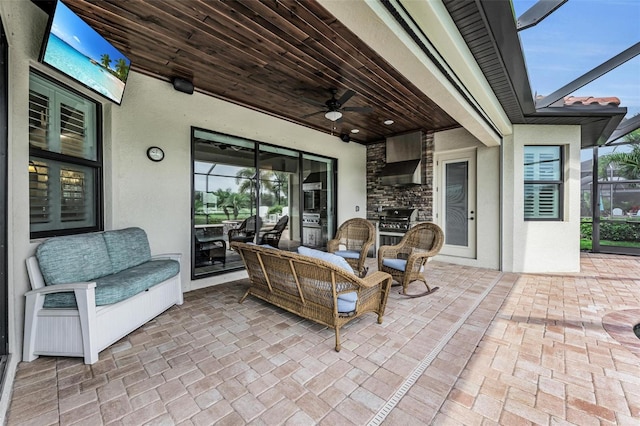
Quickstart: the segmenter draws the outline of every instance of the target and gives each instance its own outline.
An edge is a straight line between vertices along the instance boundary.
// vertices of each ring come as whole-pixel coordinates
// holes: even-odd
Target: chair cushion
[[[338,256],[342,257],[346,259],[357,259],[361,256],[359,251],[349,250],[339,250],[332,253]]]
[[[350,273],[354,273],[352,268],[343,257],[338,256],[334,254],[302,246],[298,247],[298,254],[312,257],[329,262],[349,272]]]
[[[46,285],[92,281],[98,278],[111,274],[113,270],[105,241],[101,233],[91,233],[71,236],[55,237],[42,242],[36,249],[36,257]]]
[[[342,313],[346,313],[355,311],[356,307],[357,299],[357,292],[350,292],[348,293],[341,294],[337,296],[337,302],[338,312]]]
[[[112,265],[113,274],[141,264],[147,262],[151,259],[151,254],[148,240],[146,232],[140,228],[133,227],[119,230],[107,231],[103,233],[104,238]]]
[[[383,265],[387,267],[401,271],[405,271],[407,261],[404,259],[394,259],[390,258],[388,259],[383,259]],[[420,270],[420,272],[424,272],[424,266],[422,266]]]
[[[176,275],[179,271],[180,266],[178,261],[164,259],[146,262],[123,271],[97,279],[95,292],[96,306],[101,306],[116,303],[126,299],[144,291]],[[73,308],[77,307],[74,292],[64,292],[62,293],[49,294],[45,296],[44,308]]]
[[[267,248],[272,249],[279,250],[278,248],[271,245],[265,243],[261,244],[257,244],[251,241],[249,242],[246,243],[246,244],[255,246]]]

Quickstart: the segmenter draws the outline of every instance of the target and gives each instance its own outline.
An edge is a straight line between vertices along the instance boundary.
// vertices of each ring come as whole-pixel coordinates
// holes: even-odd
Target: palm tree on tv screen
[[[129,69],[129,67],[126,62],[123,58],[121,58],[117,60],[115,65],[117,76],[120,80],[125,81],[126,81],[128,75]]]
[[[108,69],[110,68],[110,64],[112,61],[109,55],[109,54],[106,53],[101,55],[101,63],[104,67]]]

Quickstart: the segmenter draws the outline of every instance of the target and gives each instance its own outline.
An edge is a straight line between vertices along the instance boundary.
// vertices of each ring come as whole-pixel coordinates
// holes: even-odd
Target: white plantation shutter
[[[49,190],[49,169],[44,162],[31,160],[29,166],[29,185],[30,207],[30,222],[33,224],[46,224],[50,222],[50,212],[49,201],[50,197]]]
[[[46,236],[60,230],[89,229],[98,229],[100,189],[97,184],[101,173],[101,165],[98,161],[96,129],[97,115],[97,108],[95,103],[57,85],[32,72],[30,79],[29,104],[29,145],[30,149],[29,166],[30,221],[32,237]]]
[[[525,184],[525,197],[524,212],[525,218],[553,219],[559,217],[559,193],[556,185]]]
[[[30,138],[29,142],[31,147],[36,147],[42,149],[48,149],[47,141],[48,139],[48,131],[50,118],[49,109],[49,91],[41,87],[42,92],[33,90],[29,90],[29,132]]]
[[[561,219],[562,166],[561,146],[526,146],[524,152],[524,219],[555,220]]]
[[[87,193],[85,183],[86,179],[84,171],[78,170],[74,170],[70,168],[65,168],[60,171],[61,191],[61,197],[60,201],[61,207],[61,222],[83,222],[86,218],[88,213],[87,208]]]
[[[85,116],[84,111],[74,108],[63,103],[60,103],[60,120],[61,124],[60,151],[63,154],[79,157],[84,157],[85,126]]]

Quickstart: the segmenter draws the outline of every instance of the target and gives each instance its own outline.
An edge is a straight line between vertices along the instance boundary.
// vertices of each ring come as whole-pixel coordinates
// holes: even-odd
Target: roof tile
[[[618,107],[620,104],[620,99],[616,97],[594,97],[588,96],[582,97],[572,96],[568,96],[564,98],[564,105],[567,106],[575,105],[573,106],[584,105],[592,105],[609,106]]]

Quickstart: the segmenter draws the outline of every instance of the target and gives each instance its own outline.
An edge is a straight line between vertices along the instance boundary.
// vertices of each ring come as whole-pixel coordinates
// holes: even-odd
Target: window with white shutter
[[[98,104],[32,71],[30,78],[29,103],[29,175],[30,221],[31,238],[36,238],[54,235],[88,232],[102,229],[101,216],[101,182],[102,167],[99,149],[98,115],[100,110]]]
[[[562,214],[563,166],[562,151],[561,146],[524,146],[524,220],[561,220]]]

